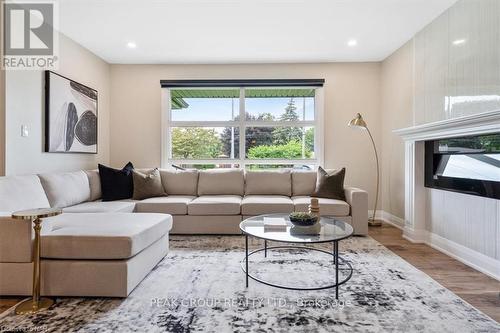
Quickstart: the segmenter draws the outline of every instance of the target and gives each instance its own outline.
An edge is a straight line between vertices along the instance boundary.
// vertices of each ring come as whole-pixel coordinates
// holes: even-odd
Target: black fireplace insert
[[[425,186],[427,187],[463,193],[478,196],[500,199],[500,133],[471,136],[447,138],[427,141],[425,143]]]

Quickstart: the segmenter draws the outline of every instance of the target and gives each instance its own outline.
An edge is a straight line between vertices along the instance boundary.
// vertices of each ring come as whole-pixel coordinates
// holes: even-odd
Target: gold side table
[[[33,276],[32,299],[25,300],[16,307],[15,312],[17,314],[28,314],[35,313],[48,308],[55,302],[49,298],[40,298],[40,282],[41,278],[40,263],[40,248],[41,250],[40,234],[42,219],[58,215],[62,213],[61,209],[55,208],[43,208],[41,209],[35,209],[15,212],[11,215],[13,219],[26,220],[32,221],[35,234],[33,253]]]

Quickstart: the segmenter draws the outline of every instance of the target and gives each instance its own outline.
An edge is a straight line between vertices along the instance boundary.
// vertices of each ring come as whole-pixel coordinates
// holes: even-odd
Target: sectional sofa
[[[245,171],[234,169],[220,169],[207,171],[185,170],[160,170],[165,196],[136,201],[131,199],[106,202],[100,201],[101,191],[99,174],[97,170],[22,176],[0,177],[0,295],[29,295],[31,291],[31,247],[33,234],[31,223],[10,219],[11,213],[18,210],[34,208],[58,207],[63,209],[62,215],[45,219],[42,225],[41,237],[42,277],[41,295],[64,296],[105,296],[126,297],[168,252],[169,233],[182,234],[240,234],[238,224],[246,217],[271,213],[286,213],[306,210],[316,185],[316,172],[302,171]],[[345,187],[346,201],[319,198],[321,214],[334,216],[351,224],[357,235],[365,235],[367,231],[368,210],[367,193],[357,188]]]

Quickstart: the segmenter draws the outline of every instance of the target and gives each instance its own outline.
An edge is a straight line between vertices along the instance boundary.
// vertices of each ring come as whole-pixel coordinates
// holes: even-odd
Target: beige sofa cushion
[[[167,213],[165,214],[180,215],[186,215],[188,210],[188,203],[195,199],[195,196],[188,196],[170,195],[172,196],[150,198],[140,201],[136,203],[136,212]]]
[[[21,210],[37,208],[49,208],[50,206],[48,199],[42,186],[39,177],[35,175],[28,175],[24,176],[18,176],[0,177],[0,211],[9,215],[13,212]]]
[[[284,170],[280,171],[247,171],[245,175],[245,195],[278,195],[291,196],[292,191],[291,178],[291,172],[288,170]]]
[[[89,170],[85,171],[86,174],[88,178],[90,187],[90,197],[89,201],[95,201],[101,199],[102,195],[101,188],[101,183],[98,169],[94,169],[96,170]]]
[[[318,198],[320,207],[320,215],[344,216],[348,216],[350,213],[350,206],[347,202],[339,200],[334,199],[322,198]],[[295,196],[297,197],[292,197],[293,203],[296,211],[308,211],[308,205],[309,207],[311,197],[307,196]]]
[[[160,173],[162,182],[165,192],[169,195],[184,195],[195,196],[197,195],[198,177],[198,170],[174,170],[160,169]]]
[[[237,169],[213,169],[211,170],[204,170],[199,172],[198,189],[198,195],[238,195],[242,196],[244,193],[244,174],[243,170]]]
[[[55,207],[62,208],[75,205],[90,200],[90,187],[87,175],[84,171],[75,171],[77,172],[53,173],[39,175],[43,187],[47,195],[51,207]]]
[[[207,196],[201,196],[195,199],[188,204],[188,215],[239,215],[242,197],[233,195],[209,195]]]
[[[10,217],[10,213],[8,214],[0,213],[0,262],[31,262],[32,258],[31,254],[33,229],[32,228],[32,222],[28,220],[15,220]],[[0,274],[0,281],[2,278],[3,271]],[[43,223],[41,228],[44,228]]]
[[[250,216],[263,214],[280,213],[289,213],[294,211],[294,207],[293,202],[290,197],[285,196],[271,195],[250,195],[243,198],[241,207],[242,215],[250,215]]]
[[[118,213],[81,213],[77,214],[64,214],[44,220],[51,225],[51,230],[42,233],[41,242],[41,254],[42,258],[65,259],[124,259],[132,257],[168,233],[172,225],[172,217],[165,214],[140,214]]]
[[[80,203],[80,204],[64,208],[63,211],[65,213],[99,213],[122,212],[126,212],[130,213],[134,211],[136,203],[132,200],[124,199],[126,200],[112,201],[108,201],[104,202],[100,201],[95,201]]]
[[[295,171],[295,169],[292,173],[292,196],[309,196],[315,191],[316,185],[316,181],[317,171]]]

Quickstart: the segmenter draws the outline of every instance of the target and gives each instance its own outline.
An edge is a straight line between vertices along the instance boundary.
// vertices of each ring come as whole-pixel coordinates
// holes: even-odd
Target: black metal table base
[[[264,242],[264,248],[257,249],[249,252],[248,247],[248,235],[245,233],[245,257],[241,264],[242,269],[245,273],[246,281],[246,287],[248,287],[250,278],[260,283],[270,286],[283,289],[308,291],[335,288],[335,296],[338,300],[339,292],[339,286],[349,281],[353,273],[353,269],[351,263],[339,256],[338,245],[338,241],[332,241],[333,245],[333,251],[329,252],[321,249],[311,247],[299,246],[294,246],[290,245],[286,246],[277,246],[267,247],[267,241]],[[333,256],[333,263],[335,267],[335,283],[323,286],[307,287],[298,287],[275,284],[257,277],[249,273],[248,264],[248,258],[252,255],[260,252],[264,252],[264,256],[267,257],[267,252],[272,249],[300,249],[321,252]],[[340,281],[339,280],[339,271],[347,271],[347,276]],[[340,265],[344,267],[339,268]]]

